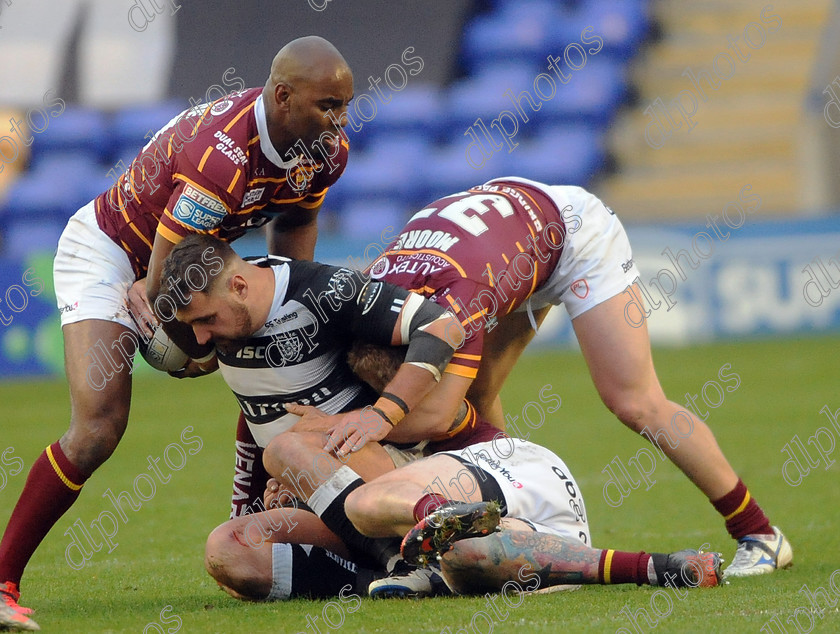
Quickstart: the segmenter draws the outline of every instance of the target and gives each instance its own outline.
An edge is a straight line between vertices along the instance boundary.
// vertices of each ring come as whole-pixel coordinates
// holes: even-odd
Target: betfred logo
[[[191,186],[187,185],[174,206],[173,216],[184,225],[200,230],[209,230],[214,228],[222,222],[226,213],[226,209],[223,203],[219,200],[202,192]]]
[[[577,280],[576,280],[570,285],[570,289],[574,295],[581,299],[585,299],[589,294],[590,290],[587,281],[582,278]]]

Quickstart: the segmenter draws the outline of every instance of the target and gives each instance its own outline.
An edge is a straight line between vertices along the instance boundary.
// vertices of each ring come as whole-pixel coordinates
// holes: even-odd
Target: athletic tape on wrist
[[[217,354],[216,348],[214,347],[209,354],[203,357],[199,358],[194,358],[193,361],[200,365],[208,362],[215,358]]]

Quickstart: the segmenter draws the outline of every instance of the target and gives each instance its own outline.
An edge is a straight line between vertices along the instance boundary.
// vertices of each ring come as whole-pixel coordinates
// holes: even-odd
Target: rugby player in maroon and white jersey
[[[450,421],[466,395],[481,417],[503,429],[505,425],[499,394],[506,377],[552,305],[565,304],[594,383],[604,403],[626,426],[656,443],[708,498],[725,520],[727,530],[738,543],[735,559],[725,572],[730,577],[769,573],[792,562],[792,550],[787,539],[768,519],[722,453],[709,427],[686,408],[667,399],[656,376],[644,314],[625,314],[631,305],[642,311],[642,293],[633,280],[639,275],[626,234],[616,214],[585,189],[569,186],[551,186],[509,176],[436,200],[413,216],[384,254],[369,267],[370,276],[422,294],[457,313],[467,336],[464,345],[456,351],[438,386],[406,419],[421,418],[431,427]],[[387,434],[392,441],[399,441],[399,431],[380,425],[350,433],[340,417],[334,417],[325,451],[336,451],[339,457]],[[639,303],[629,304],[623,294],[631,289]]]
[[[7,624],[0,613],[0,625],[27,627],[29,610],[18,605],[20,580],[29,558],[58,519],[72,506],[86,480],[113,453],[126,428],[130,404],[132,360],[140,337],[158,315],[167,315],[166,302],[157,297],[162,262],[179,241],[191,233],[208,233],[227,242],[267,223],[269,252],[311,260],[317,235],[316,217],[328,188],[341,176],[349,150],[344,135],[338,136],[333,117],[341,121],[353,93],[352,72],[338,50],[326,40],[312,36],[291,41],[274,57],[266,86],[234,92],[214,102],[188,109],[161,129],[111,188],[74,214],[60,239],[54,265],[55,284],[63,331],[66,371],[71,397],[70,429],[36,460],[0,543],[0,601],[25,620]],[[208,346],[199,346],[189,330],[169,333],[192,359],[183,375],[199,374],[216,368]],[[131,314],[126,305],[127,294],[131,302]]]

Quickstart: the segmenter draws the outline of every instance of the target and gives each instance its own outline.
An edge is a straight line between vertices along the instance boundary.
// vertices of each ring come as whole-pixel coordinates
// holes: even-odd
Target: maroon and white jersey
[[[190,233],[208,233],[226,241],[233,241],[250,229],[267,223],[273,215],[292,204],[309,209],[320,206],[328,189],[344,171],[349,147],[343,139],[337,156],[329,162],[322,156],[314,157],[298,142],[295,151],[303,154],[281,157],[270,141],[261,87],[230,94],[210,104],[203,104],[184,111],[158,131],[112,187],[94,200],[99,227],[126,252],[138,277],[142,277],[147,269],[156,232],[176,244]]]
[[[566,231],[561,209],[541,190],[523,183],[499,179],[435,201],[414,215],[382,256],[371,265],[369,272],[372,278],[384,280],[420,294],[455,312],[466,330],[466,342],[456,352],[446,371],[470,378],[476,377],[482,353],[483,335],[497,325],[497,316],[506,314],[519,307],[553,272],[560,258]]]

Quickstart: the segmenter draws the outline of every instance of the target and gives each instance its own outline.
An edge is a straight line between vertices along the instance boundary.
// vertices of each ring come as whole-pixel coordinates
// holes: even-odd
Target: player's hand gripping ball
[[[139,337],[138,347],[142,356],[151,367],[164,372],[172,372],[184,368],[189,358],[169,337],[160,326],[157,326],[151,339],[147,343],[144,337]]]

